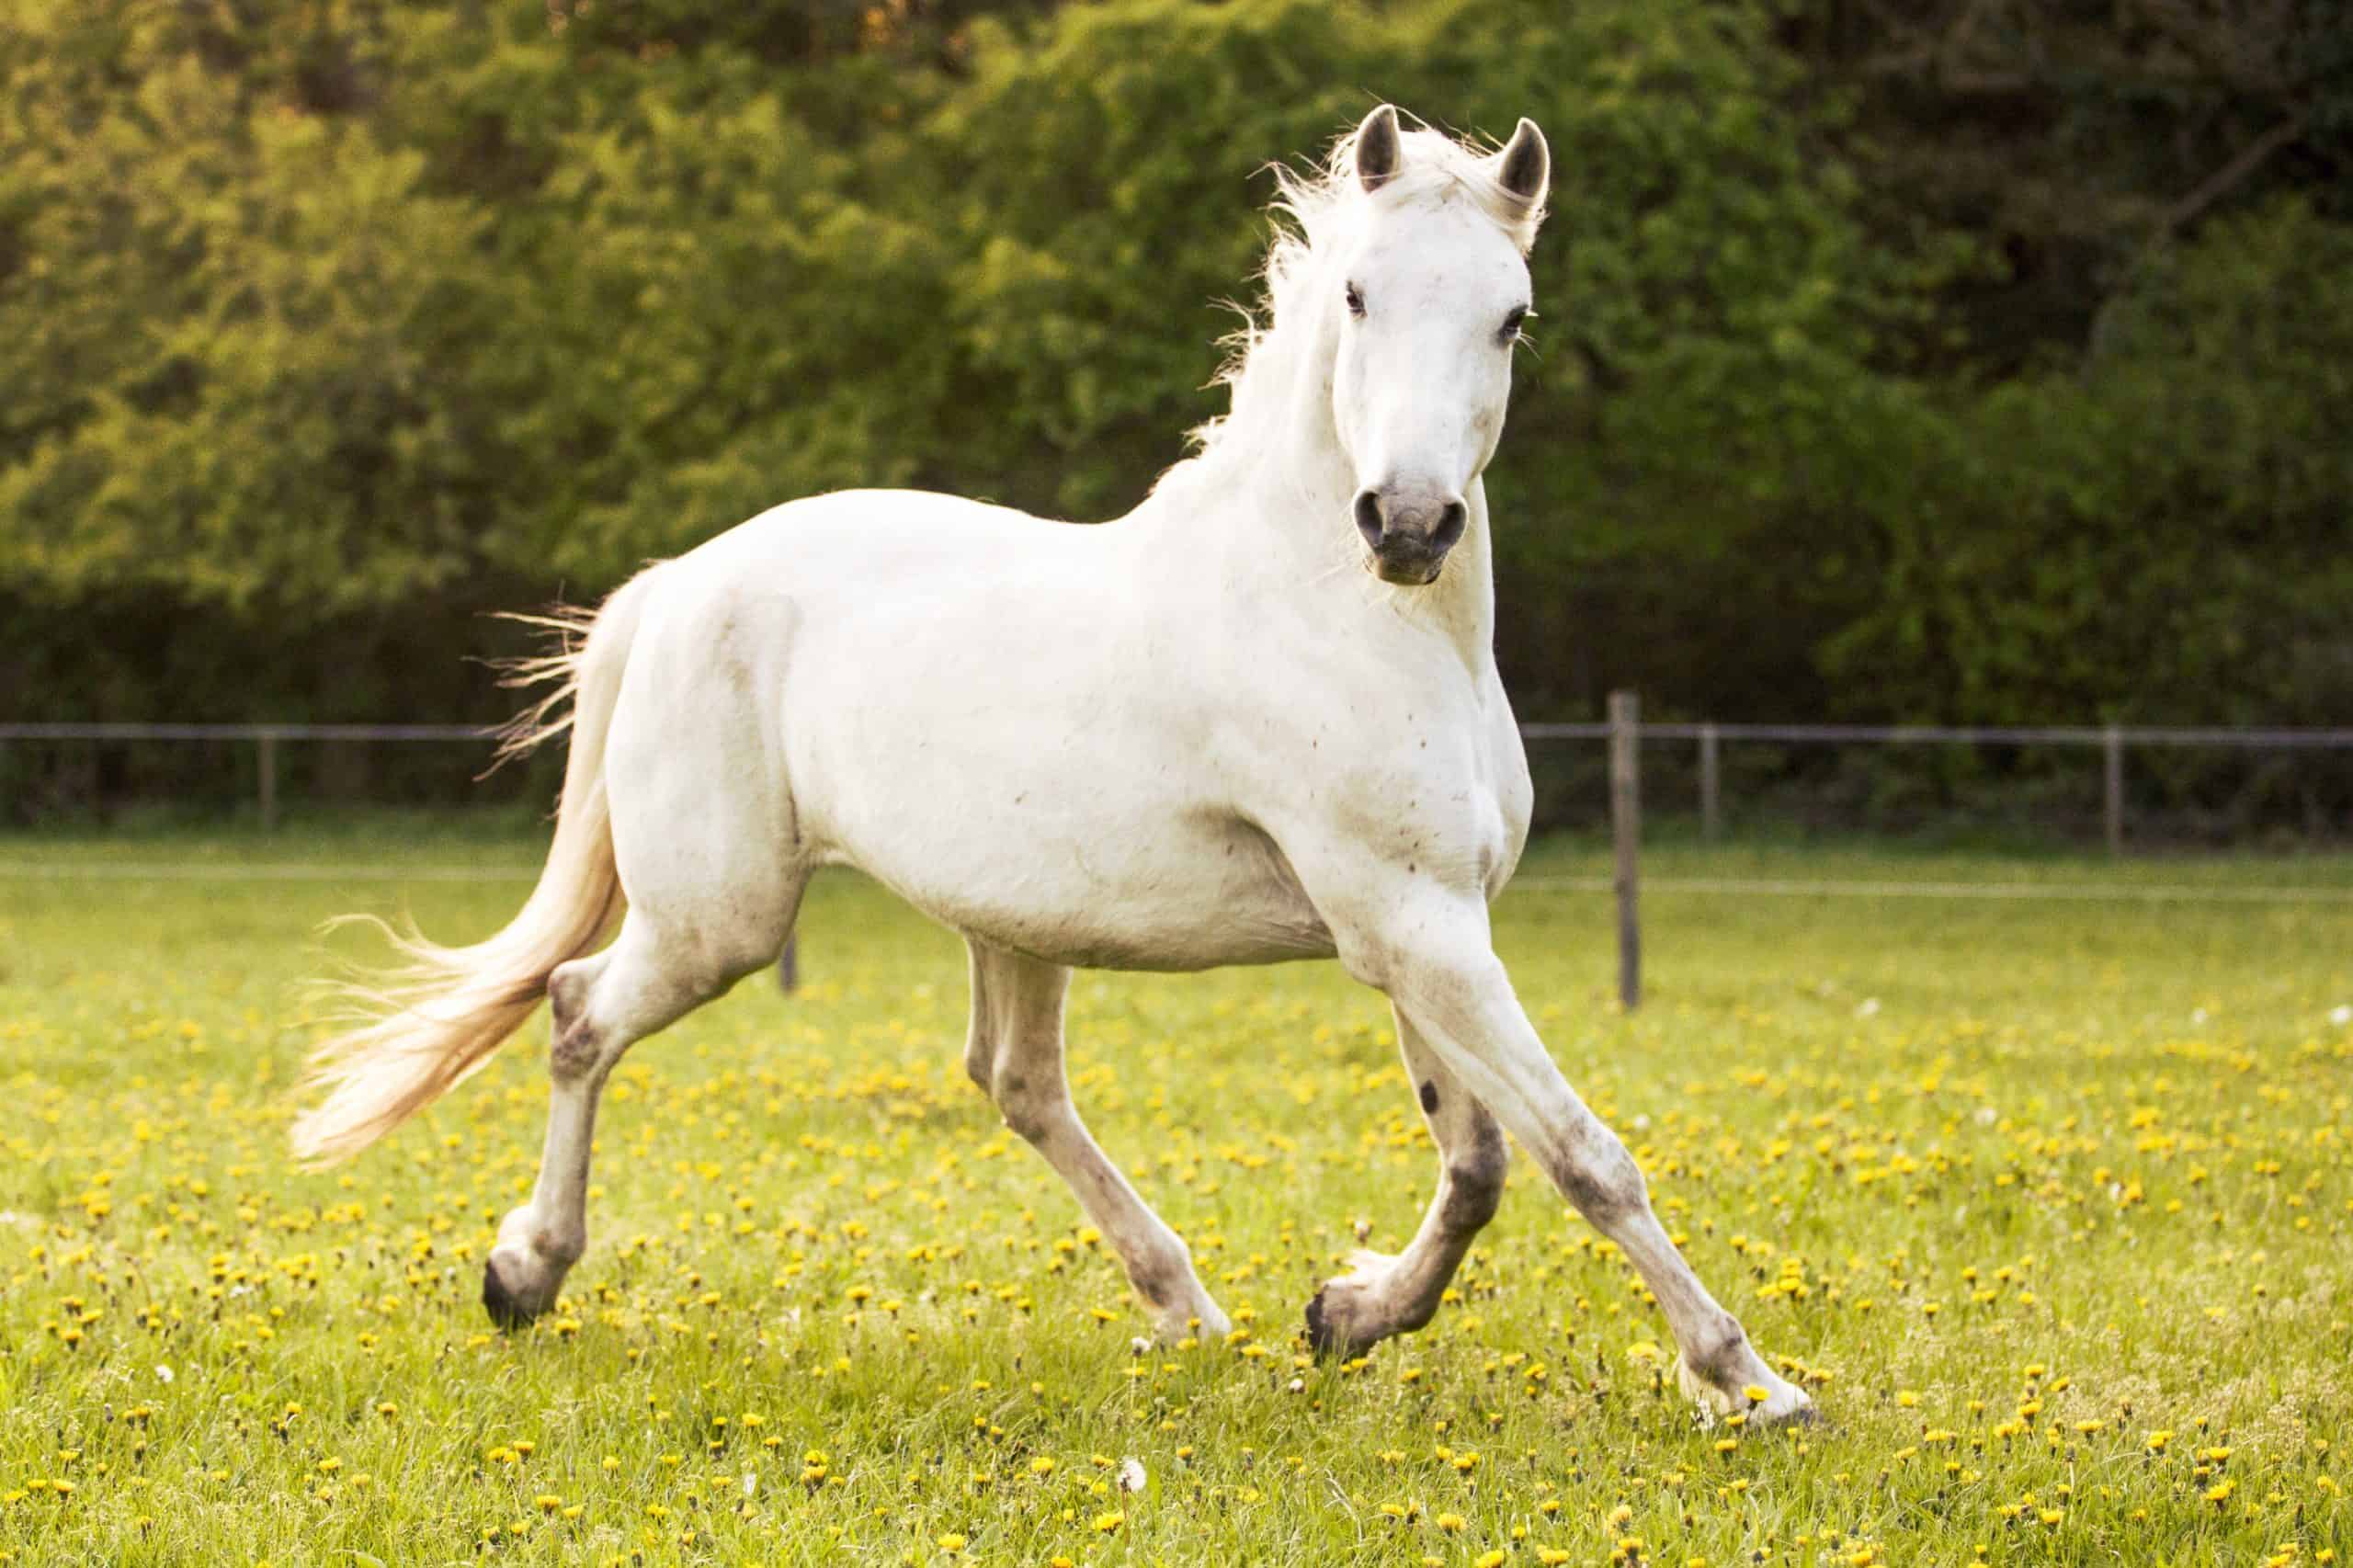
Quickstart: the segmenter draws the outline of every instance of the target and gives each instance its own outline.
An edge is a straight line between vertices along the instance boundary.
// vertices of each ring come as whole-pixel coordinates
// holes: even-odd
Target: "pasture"
[[[1082,974],[1071,995],[1074,1091],[1097,1137],[1191,1246],[1237,1332],[1226,1342],[1160,1347],[1066,1189],[961,1076],[965,982],[959,943],[855,878],[821,877],[804,915],[801,994],[756,978],[626,1059],[600,1122],[588,1251],[559,1312],[524,1334],[494,1333],[477,1301],[492,1227],[531,1183],[545,1111],[544,1014],[484,1074],[352,1166],[302,1175],[284,1156],[322,919],[350,908],[411,909],[437,937],[484,933],[512,914],[542,846],[528,835],[396,824],[357,835],[14,841],[0,862],[0,1561],[17,1562],[1429,1563],[2331,1562],[2353,1551],[2353,903],[1980,901],[1648,892],[1648,1004],[1616,1013],[1607,895],[1561,884],[1514,891],[1497,909],[1497,945],[1557,1061],[1639,1154],[1667,1226],[1767,1356],[1813,1391],[1829,1424],[1779,1435],[1700,1426],[1672,1389],[1664,1324],[1624,1265],[1518,1159],[1504,1205],[1430,1329],[1337,1366],[1305,1354],[1301,1309],[1358,1241],[1393,1250],[1413,1230],[1437,1174],[1381,1001],[1325,963],[1172,978]],[[2344,861],[2131,865],[1839,851],[1665,850],[1653,875],[2353,886]],[[350,867],[336,879],[148,878],[151,862]],[[1530,854],[1527,881],[1602,873],[1597,847],[1555,842]]]

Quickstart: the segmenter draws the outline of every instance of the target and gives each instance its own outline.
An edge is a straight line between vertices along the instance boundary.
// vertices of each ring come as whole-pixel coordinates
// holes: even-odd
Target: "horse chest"
[[[1392,870],[1495,893],[1515,867],[1527,836],[1532,793],[1516,722],[1491,667],[1467,682],[1434,682],[1405,699],[1384,692],[1330,701],[1324,722],[1302,728],[1285,745],[1270,748],[1259,770],[1258,788],[1268,820],[1285,822],[1290,833],[1323,835],[1358,845]]]

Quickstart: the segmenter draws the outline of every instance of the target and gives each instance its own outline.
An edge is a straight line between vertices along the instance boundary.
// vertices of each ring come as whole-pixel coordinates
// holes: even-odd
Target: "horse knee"
[[[1509,1156],[1500,1128],[1491,1118],[1482,1119],[1464,1149],[1449,1154],[1444,1171],[1444,1191],[1439,1218],[1447,1230],[1458,1236],[1475,1233],[1490,1222],[1499,1208]]]
[[[1553,1159],[1552,1174],[1556,1185],[1594,1227],[1607,1234],[1624,1221],[1648,1209],[1649,1198],[1646,1178],[1620,1140],[1605,1128],[1597,1128],[1598,1136],[1565,1150]]]
[[[1032,1144],[1049,1134],[1067,1112],[1067,1094],[1059,1081],[1044,1082],[1017,1068],[1000,1063],[990,1074],[989,1089],[1006,1127]]]

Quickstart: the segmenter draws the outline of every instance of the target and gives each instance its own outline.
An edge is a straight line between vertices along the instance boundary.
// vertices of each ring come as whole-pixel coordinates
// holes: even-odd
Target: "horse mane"
[[[1229,388],[1229,411],[1195,427],[1188,436],[1198,456],[1205,459],[1231,448],[1248,430],[1267,428],[1270,422],[1245,415],[1289,389],[1298,358],[1308,347],[1308,333],[1282,329],[1312,308],[1305,300],[1320,257],[1352,216],[1375,204],[1397,206],[1464,196],[1510,236],[1524,255],[1531,248],[1545,212],[1505,187],[1498,177],[1495,144],[1453,137],[1426,127],[1403,132],[1399,171],[1376,192],[1367,192],[1356,174],[1357,129],[1338,140],[1323,162],[1304,171],[1284,165],[1271,165],[1278,193],[1268,208],[1273,234],[1261,269],[1262,299],[1256,308],[1236,305],[1244,324],[1221,341],[1227,356],[1211,384]]]

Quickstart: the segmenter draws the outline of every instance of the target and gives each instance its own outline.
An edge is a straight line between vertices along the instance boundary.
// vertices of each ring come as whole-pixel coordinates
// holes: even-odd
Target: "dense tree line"
[[[1506,671],[1529,714],[1584,714],[1622,683],[1667,713],[1966,721],[2346,722],[2353,703],[2353,28],[2331,0],[544,0],[0,1],[0,717],[348,720],[494,715],[502,699],[459,654],[498,648],[483,609],[586,596],[782,498],[856,483],[935,485],[1081,519],[1124,510],[1221,400],[1205,385],[1265,241],[1266,161],[1311,152],[1382,97],[1470,131],[1542,121],[1556,153],[1555,216],[1538,254],[1539,357],[1524,360],[1496,501]]]

